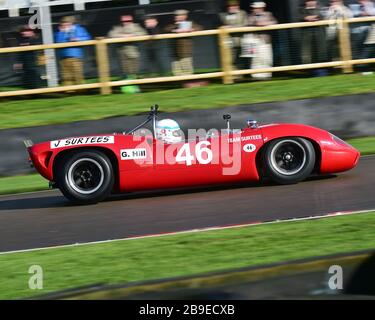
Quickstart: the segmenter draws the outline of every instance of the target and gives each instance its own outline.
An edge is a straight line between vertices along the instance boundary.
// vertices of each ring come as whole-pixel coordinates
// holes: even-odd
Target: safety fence
[[[266,79],[274,73],[302,70],[326,70],[332,68],[339,68],[345,73],[352,73],[355,65],[362,67],[375,62],[375,16],[342,20],[326,20],[309,23],[305,22],[273,25],[265,27],[250,27],[232,28],[222,27],[218,29],[176,34],[163,34],[152,36],[140,36],[128,38],[98,38],[94,40],[79,42],[0,48],[0,56],[3,62],[16,66],[25,60],[35,59],[39,68],[43,71],[45,81],[31,89],[17,87],[12,88],[2,87],[0,91],[0,97],[5,97],[49,93],[67,92],[94,89],[100,90],[101,94],[110,94],[113,88],[147,84],[190,81],[213,79],[220,79],[225,84],[233,84],[238,77],[249,75],[255,78]],[[82,84],[62,85],[58,61],[59,50],[78,47],[85,48],[83,69],[90,65],[92,72]],[[147,64],[150,68],[137,77],[123,79],[124,58],[120,56],[123,49],[136,46],[135,53],[149,52],[147,61],[143,58],[136,63]],[[184,53],[193,57],[194,71],[188,72],[176,72],[176,66],[172,67],[176,58],[176,52],[192,45],[192,52]],[[23,82],[34,81],[23,65]],[[180,40],[192,39],[191,45]],[[50,77],[54,77],[58,80],[54,84]],[[373,42],[369,40],[373,32]]]

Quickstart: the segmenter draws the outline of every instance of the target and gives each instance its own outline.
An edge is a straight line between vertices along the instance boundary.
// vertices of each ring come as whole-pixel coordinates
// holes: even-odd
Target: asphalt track
[[[261,184],[205,188],[206,189],[162,191],[115,196],[105,202],[90,206],[73,206],[57,191],[0,197],[0,252],[115,239],[212,227],[315,216],[338,211],[367,210],[375,208],[375,157],[366,157],[361,159],[358,167],[350,172],[334,176],[315,178],[297,185],[288,186],[262,185]]]

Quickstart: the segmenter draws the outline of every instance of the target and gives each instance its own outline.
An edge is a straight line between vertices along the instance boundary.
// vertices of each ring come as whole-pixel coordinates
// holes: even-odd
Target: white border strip
[[[47,188],[44,190],[36,191],[24,192],[20,193],[6,194],[0,194],[0,200],[2,200],[4,198],[10,198],[14,197],[21,196],[37,195],[44,193],[50,193],[56,191],[53,189],[48,189],[48,183],[47,181],[46,186]]]
[[[302,218],[293,218],[284,220],[280,220],[265,222],[257,222],[242,224],[228,225],[187,230],[183,231],[174,232],[170,232],[155,234],[140,236],[136,236],[120,239],[118,239],[99,241],[73,244],[29,249],[3,252],[0,252],[0,255],[12,254],[17,253],[25,253],[29,252],[42,251],[54,249],[66,248],[109,243],[135,240],[153,238],[157,238],[170,236],[213,231],[232,229],[249,227],[263,225],[286,223],[290,222],[305,221],[324,219],[340,216],[352,215],[365,213],[369,213],[375,211],[375,209],[370,210],[352,211],[342,211],[315,216],[306,217]]]

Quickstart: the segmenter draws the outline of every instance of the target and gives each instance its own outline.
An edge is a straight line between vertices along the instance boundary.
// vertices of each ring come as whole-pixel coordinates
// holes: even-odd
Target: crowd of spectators
[[[272,67],[273,63],[273,56],[272,43],[270,35],[266,33],[256,33],[252,34],[247,34],[244,36],[232,36],[232,54],[235,68],[243,69],[253,68],[251,69]],[[223,26],[230,27],[242,27],[249,26],[262,27],[277,24],[277,21],[271,12],[267,11],[266,4],[265,2],[255,2],[251,4],[250,13],[241,10],[240,7],[239,2],[235,0],[228,1],[227,11],[221,15],[221,19]],[[271,77],[271,73],[260,73],[252,75],[255,78],[262,79]],[[251,62],[249,65],[249,58]]]
[[[200,30],[204,28],[194,21],[187,10],[182,9],[174,11],[174,20],[165,27],[161,26],[158,15],[146,15],[141,21],[137,21],[133,15],[129,14],[122,15],[118,24],[112,27],[108,34],[108,38],[128,38],[147,35],[156,35],[166,33],[187,33]],[[140,74],[141,68],[151,74],[166,75],[168,68],[163,49],[167,44],[162,41],[146,41],[141,46],[135,42],[125,43],[119,47],[117,52],[124,77],[131,79],[135,78]],[[233,68],[238,69],[251,69],[272,67],[274,63],[272,37],[269,32],[237,33],[231,34],[230,45],[232,52]],[[339,24],[334,23],[327,26],[302,28],[300,37],[301,61],[305,64],[333,61],[340,58],[339,46]],[[329,7],[322,7],[318,0],[306,0],[300,11],[300,22],[314,22],[327,19],[334,20],[345,18],[375,16],[375,5],[373,0],[359,0],[347,7],[342,0],[330,0]],[[279,23],[273,13],[269,11],[265,2],[259,1],[254,1],[246,11],[241,8],[238,0],[228,0],[226,10],[219,15],[220,25],[227,28],[252,26],[257,27],[267,26]],[[61,84],[68,85],[82,84],[84,80],[84,49],[80,47],[70,47],[57,50],[60,69]],[[170,68],[174,75],[190,75],[194,73],[193,49],[194,45],[192,38],[182,37],[173,41],[173,56]],[[361,59],[373,57],[375,53],[375,24],[363,23],[351,28],[354,58]],[[13,70],[23,73],[23,83],[26,88],[36,88],[41,86],[39,67],[43,62],[40,56],[33,51],[19,53]],[[78,23],[72,16],[62,18],[55,32],[55,43],[61,43],[89,40],[93,38],[86,28]],[[40,38],[34,30],[26,26],[20,30],[19,46],[31,45],[40,43]],[[267,79],[271,77],[272,73],[260,73],[251,76],[256,79]],[[325,74],[322,70],[317,70],[321,76]],[[147,66],[141,66],[143,61]]]

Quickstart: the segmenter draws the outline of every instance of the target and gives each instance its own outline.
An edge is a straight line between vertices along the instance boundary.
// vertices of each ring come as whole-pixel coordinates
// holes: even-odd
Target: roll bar
[[[141,128],[147,124],[151,122],[153,123],[153,127],[154,137],[156,140],[156,127],[158,112],[159,106],[156,104],[151,107],[151,110],[146,120],[147,121],[145,121],[132,130],[128,132],[124,133],[127,135],[130,135],[137,131],[137,130]]]

